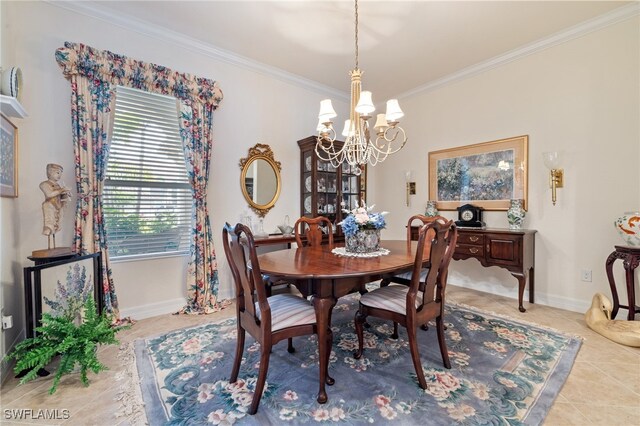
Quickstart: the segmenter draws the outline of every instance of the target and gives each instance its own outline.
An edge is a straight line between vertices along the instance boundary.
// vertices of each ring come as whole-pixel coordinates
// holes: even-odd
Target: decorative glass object
[[[284,236],[289,236],[293,234],[294,229],[290,224],[290,220],[289,215],[286,215],[284,221],[282,225],[278,225],[278,228],[283,235]]]
[[[521,229],[524,218],[526,213],[523,207],[523,199],[510,199],[510,206],[507,212],[507,217],[509,224],[509,229]]]
[[[427,201],[427,204],[425,212],[425,216],[429,217],[433,217],[438,215],[439,213],[437,209],[437,202],[432,200],[428,200],[430,201]]]
[[[347,252],[360,253],[368,253],[378,251],[380,248],[379,244],[380,242],[380,229],[364,229],[356,232],[355,235],[345,236],[345,247]]]
[[[614,221],[614,225],[622,238],[628,246],[640,247],[640,211],[635,211],[631,212],[626,212]]]

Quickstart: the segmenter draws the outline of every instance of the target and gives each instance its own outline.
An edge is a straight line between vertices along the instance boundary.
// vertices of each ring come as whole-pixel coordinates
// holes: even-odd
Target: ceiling
[[[364,71],[362,89],[373,91],[375,103],[405,93],[558,33],[633,2],[603,1],[389,1],[359,0],[359,66]],[[355,66],[354,1],[237,1],[112,1],[82,2],[83,6],[104,12],[137,28],[149,24],[169,34],[178,34],[199,43],[229,52],[233,56],[275,68],[344,93],[349,91],[349,70]]]

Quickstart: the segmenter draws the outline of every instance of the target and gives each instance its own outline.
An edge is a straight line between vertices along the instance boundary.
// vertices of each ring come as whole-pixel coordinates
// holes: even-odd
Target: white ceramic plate
[[[307,192],[311,192],[311,176],[308,176],[305,180],[305,187]]]
[[[310,156],[305,159],[305,170],[307,171],[311,171],[311,158]]]
[[[305,199],[304,203],[305,213],[311,213],[311,196],[307,196]]]

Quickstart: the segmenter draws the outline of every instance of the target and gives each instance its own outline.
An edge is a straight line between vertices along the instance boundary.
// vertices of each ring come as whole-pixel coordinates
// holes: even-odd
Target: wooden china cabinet
[[[310,136],[297,142],[300,148],[301,167],[300,208],[301,216],[311,217],[324,216],[331,220],[336,237],[342,237],[341,228],[336,224],[342,221],[344,214],[343,209],[351,210],[362,201],[366,201],[366,166],[360,175],[356,175],[354,167],[344,164],[337,168],[333,167],[330,163],[319,159],[315,152],[317,136]],[[336,140],[335,144],[338,149],[343,143]]]

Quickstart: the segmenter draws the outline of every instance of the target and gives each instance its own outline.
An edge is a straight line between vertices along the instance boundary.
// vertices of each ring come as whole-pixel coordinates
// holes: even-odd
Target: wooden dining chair
[[[233,227],[227,223],[223,229],[223,246],[231,271],[235,285],[237,324],[237,343],[235,357],[229,383],[237,382],[245,341],[245,332],[249,333],[260,345],[261,353],[258,376],[252,402],[247,413],[255,415],[261,398],[267,374],[272,346],[284,339],[289,339],[289,352],[293,352],[292,337],[317,334],[316,315],[312,304],[304,298],[293,294],[280,294],[268,297],[258,262],[253,235],[248,227],[240,223]]]
[[[297,220],[294,226],[294,229],[296,241],[298,247],[309,246],[320,246],[323,242],[323,236],[325,232],[323,232],[322,226],[326,227],[326,233],[328,236],[328,242],[329,246],[333,246],[333,229],[331,221],[326,217],[322,216],[318,216],[314,218],[303,217],[302,217]]]
[[[410,352],[420,387],[426,389],[427,385],[419,355],[417,339],[417,327],[435,318],[438,340],[443,363],[446,368],[451,368],[445,339],[443,318],[444,314],[446,281],[447,270],[454,250],[447,247],[455,247],[457,236],[457,230],[453,221],[436,220],[421,226],[410,285],[391,285],[379,288],[362,295],[359,304],[359,308],[355,316],[355,327],[358,340],[358,349],[354,355],[356,359],[362,358],[363,350],[363,325],[368,316],[372,316],[393,321],[407,328]],[[429,262],[431,266],[426,274],[424,285],[420,285],[420,274],[424,266],[423,256],[425,248],[429,250]]]
[[[417,222],[423,225],[438,220],[447,221],[443,216],[434,216],[430,217],[419,214],[409,218],[407,225],[407,242],[411,241],[411,235],[412,225]],[[408,271],[382,279],[380,285],[385,286],[391,282],[408,285],[410,283],[413,271]],[[427,266],[420,271],[420,281],[424,282],[429,269]]]

